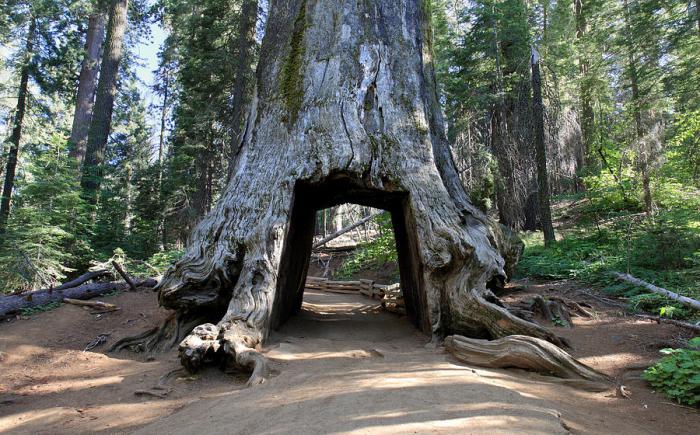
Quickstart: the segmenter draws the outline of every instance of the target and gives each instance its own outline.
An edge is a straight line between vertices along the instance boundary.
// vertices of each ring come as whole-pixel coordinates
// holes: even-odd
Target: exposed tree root
[[[179,351],[181,363],[190,373],[195,373],[203,366],[210,363],[221,362],[232,365],[237,369],[252,372],[246,386],[251,386],[263,383],[269,375],[268,361],[258,350],[262,337],[260,333],[246,324],[245,320],[238,318],[223,319],[218,326],[210,323],[197,326],[180,344]]]
[[[196,325],[202,322],[202,317],[193,318],[186,316],[179,316],[178,313],[172,313],[163,323],[160,327],[154,327],[138,335],[123,338],[114,343],[108,350],[108,352],[116,352],[125,349],[129,349],[136,352],[142,352],[151,353],[165,351],[174,348],[192,329]]]
[[[556,336],[553,332],[532,322],[523,319],[508,311],[492,294],[482,297],[478,291],[472,290],[469,299],[469,311],[470,315],[469,323],[481,325],[485,328],[491,338],[498,338],[516,335],[525,335],[535,337],[549,342],[560,347],[571,347],[570,343],[565,338]],[[454,328],[458,331],[463,328]]]
[[[551,298],[547,299],[544,298],[540,295],[536,295],[533,300],[532,307],[533,312],[539,314],[550,323],[559,326],[563,326],[568,328],[572,327],[571,316],[566,306],[562,304],[559,300],[555,300]]]
[[[519,368],[571,380],[584,380],[594,384],[573,382],[569,385],[604,391],[612,386],[612,381],[608,376],[593,369],[573,358],[569,354],[548,342],[540,339],[528,336],[514,335],[491,341],[486,340],[472,339],[457,335],[445,338],[445,348],[459,360],[466,363],[489,368]]]

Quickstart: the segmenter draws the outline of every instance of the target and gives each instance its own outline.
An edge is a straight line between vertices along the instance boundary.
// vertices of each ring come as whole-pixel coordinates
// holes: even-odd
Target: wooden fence
[[[332,293],[351,294],[360,294],[367,297],[380,300],[383,307],[389,311],[403,314],[405,311],[405,305],[399,283],[387,285],[376,284],[373,280],[362,279],[357,281],[333,281],[325,278],[309,276],[306,281],[305,287],[309,289],[313,289]]]

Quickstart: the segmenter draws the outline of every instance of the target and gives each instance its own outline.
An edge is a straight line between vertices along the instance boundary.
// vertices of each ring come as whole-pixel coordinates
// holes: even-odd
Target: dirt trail
[[[112,331],[112,338],[145,329],[162,318],[151,293],[129,293],[106,299],[125,308],[100,320],[83,310],[68,306],[25,320],[0,326],[0,350],[4,359],[0,376],[0,431],[19,433],[95,432],[194,433],[467,433],[691,433],[700,425],[700,412],[668,404],[666,397],[652,393],[638,377],[639,371],[625,370],[651,362],[662,343],[678,333],[674,328],[617,317],[614,312],[600,310],[599,319],[576,321],[576,328],[556,331],[574,343],[576,356],[595,367],[617,377],[626,372],[624,382],[634,393],[628,401],[607,393],[588,393],[548,382],[545,377],[524,372],[471,368],[452,360],[403,318],[380,311],[375,302],[358,296],[326,294],[306,290],[304,310],[272,337],[265,350],[278,374],[260,387],[243,389],[245,377],[225,375],[214,367],[194,377],[183,376],[169,382],[172,392],[164,399],[134,396],[133,391],[153,386],[161,375],[179,366],[174,351],[153,361],[128,353],[107,356],[80,350],[99,333]],[[551,286],[528,285],[511,298],[525,298],[534,291],[548,293]],[[552,291],[562,293],[571,289],[558,283]]]

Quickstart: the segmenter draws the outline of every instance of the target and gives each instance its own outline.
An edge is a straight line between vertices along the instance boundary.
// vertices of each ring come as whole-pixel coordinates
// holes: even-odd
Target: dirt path
[[[174,378],[169,384],[173,391],[164,399],[134,396],[134,391],[152,387],[161,375],[179,366],[174,351],[151,360],[128,353],[107,356],[94,352],[82,353],[82,348],[99,333],[110,332],[112,338],[141,331],[162,319],[152,293],[128,293],[105,299],[124,307],[122,311],[99,318],[71,305],[25,320],[0,325],[0,351],[3,359],[0,375],[0,430],[16,433],[131,432],[140,428],[140,433],[418,433],[430,432],[461,433],[693,433],[700,424],[700,412],[671,405],[665,397],[652,393],[638,377],[640,370],[626,370],[652,362],[659,347],[679,333],[672,327],[639,322],[600,308],[598,319],[579,321],[573,330],[557,329],[558,334],[567,336],[575,346],[574,354],[592,366],[618,377],[625,373],[624,382],[634,393],[628,401],[607,393],[590,393],[547,382],[547,378],[523,372],[471,368],[453,361],[402,318],[380,311],[374,301],[354,296],[307,292],[303,312],[272,337],[265,351],[279,375],[257,388],[243,389],[244,377],[224,374],[214,368],[192,377]],[[510,298],[524,298],[533,292],[573,292],[567,284],[526,286]]]

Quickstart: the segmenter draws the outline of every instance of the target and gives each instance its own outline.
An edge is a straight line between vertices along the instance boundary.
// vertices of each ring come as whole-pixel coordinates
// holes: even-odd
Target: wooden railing
[[[347,294],[360,294],[367,297],[380,300],[383,307],[391,312],[404,313],[405,304],[399,283],[386,285],[376,284],[373,280],[363,279],[356,281],[333,281],[326,278],[308,276],[304,287],[309,289],[313,289],[325,292]]]

